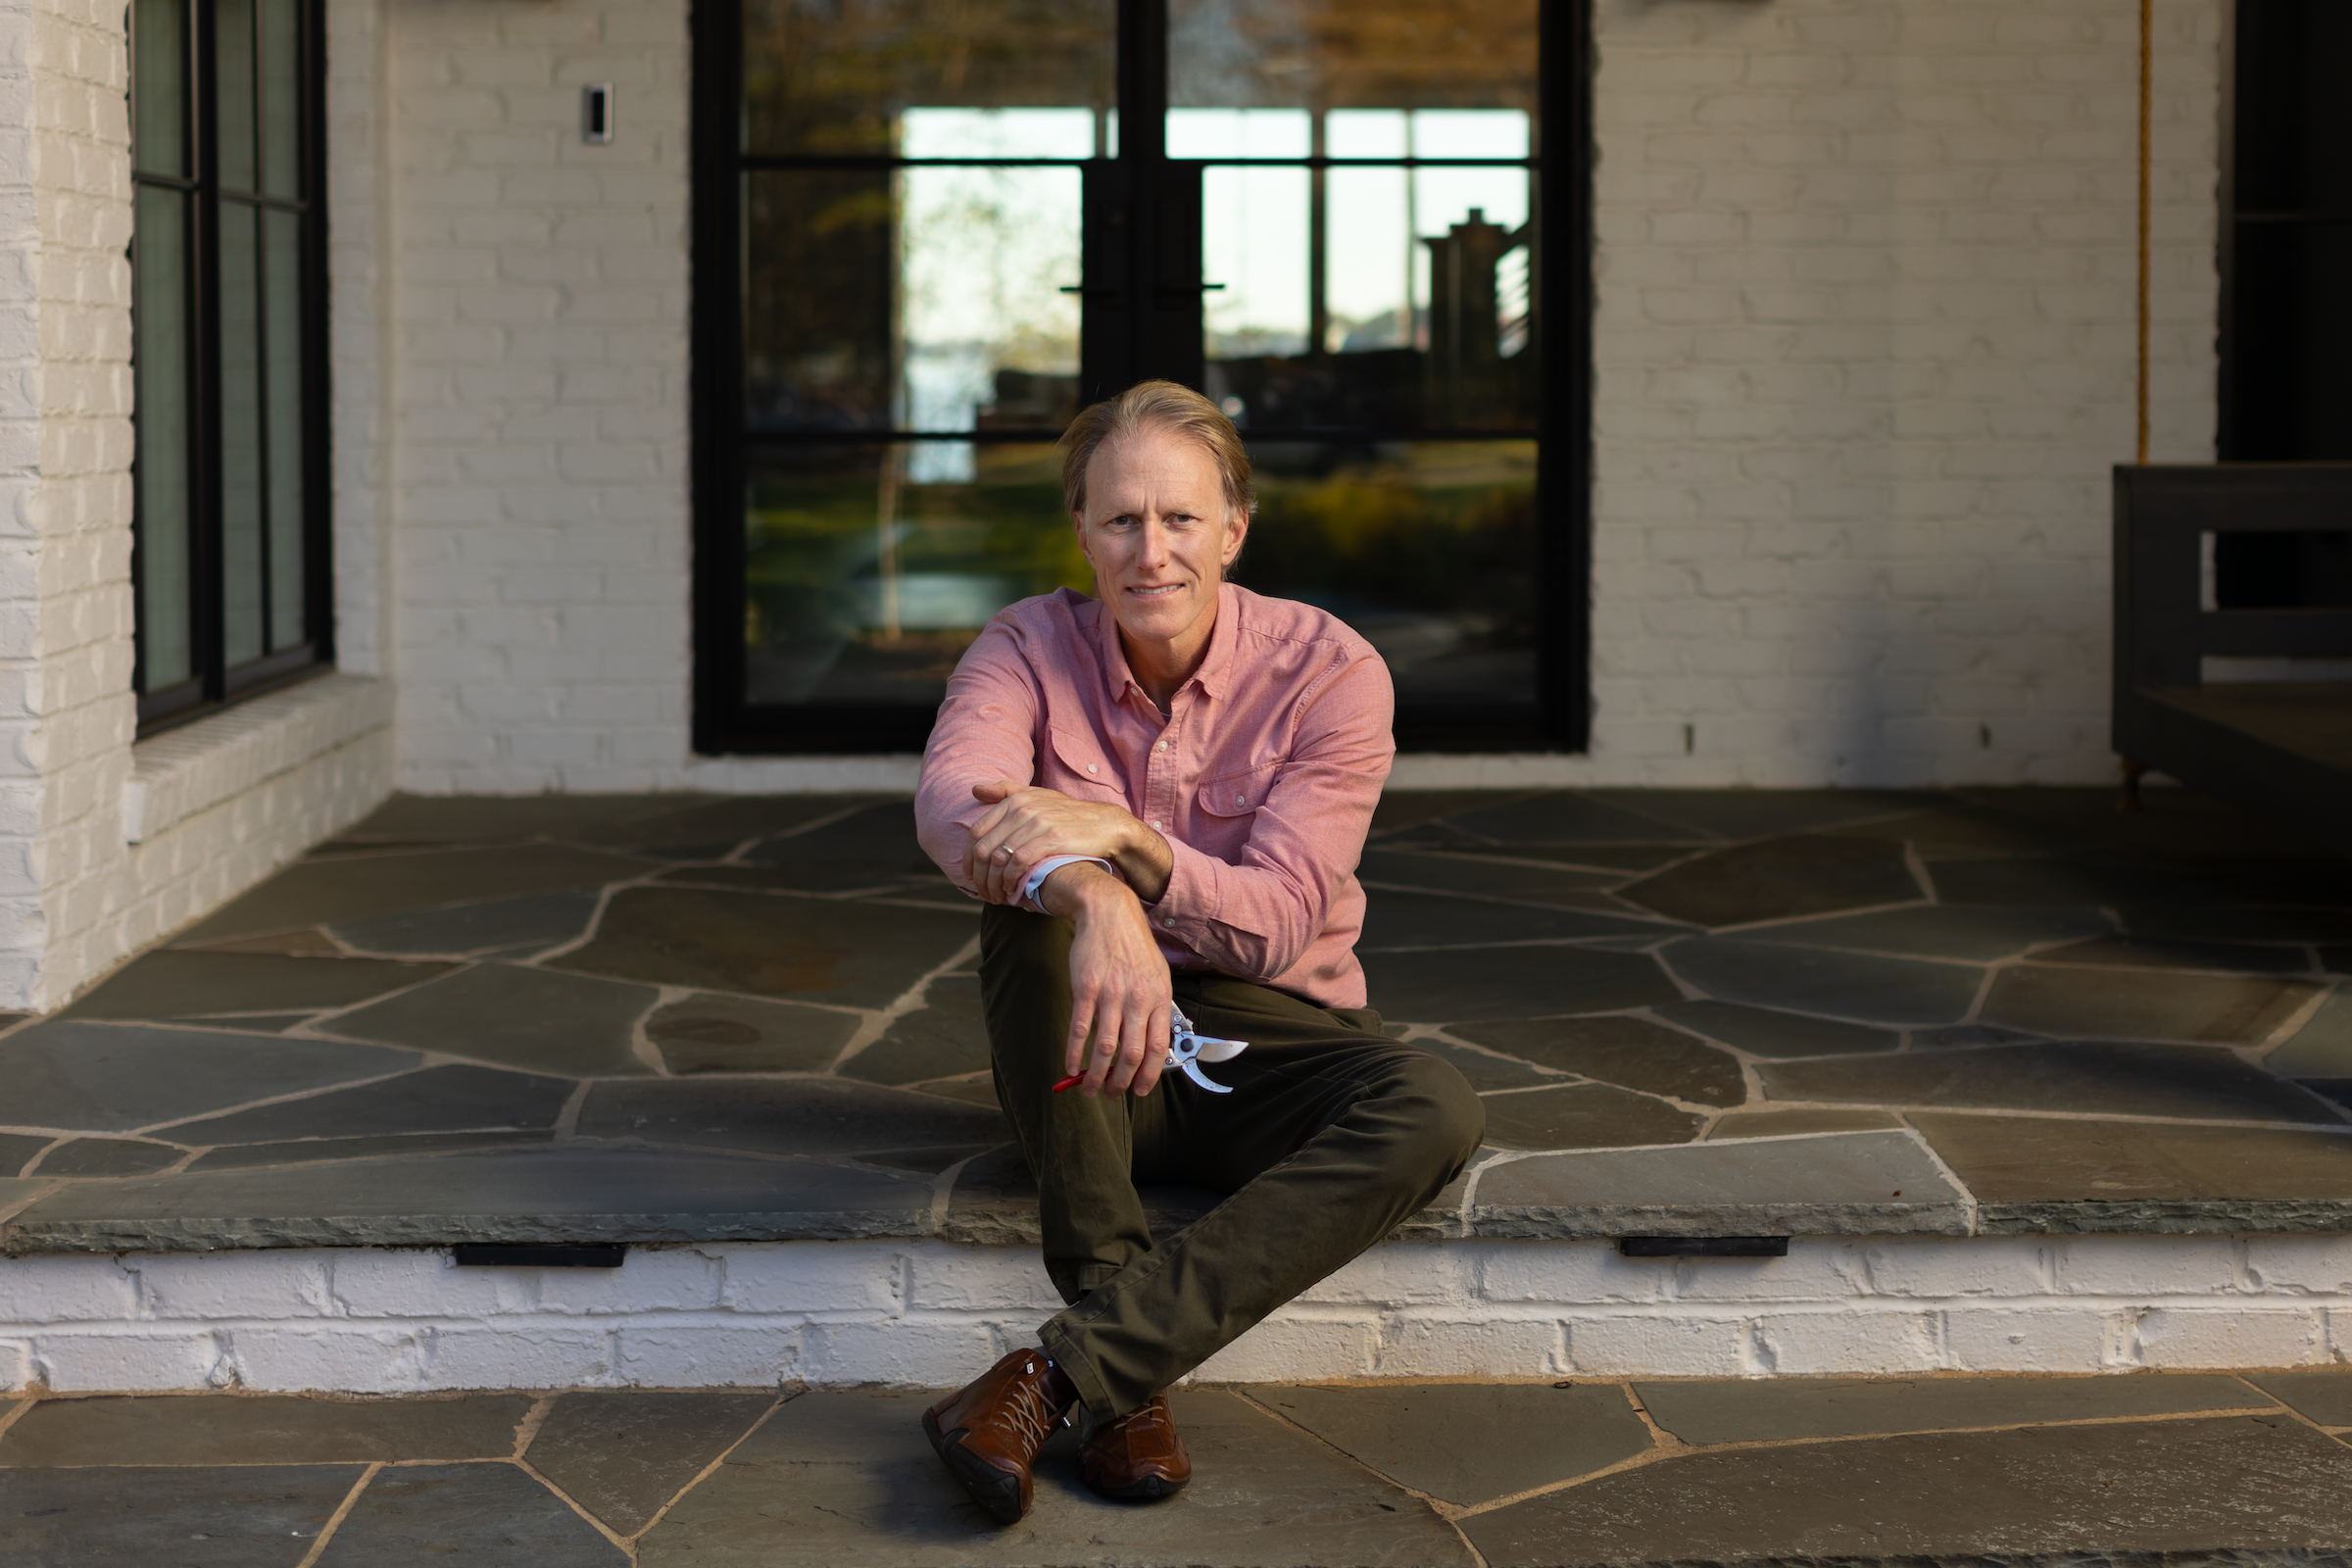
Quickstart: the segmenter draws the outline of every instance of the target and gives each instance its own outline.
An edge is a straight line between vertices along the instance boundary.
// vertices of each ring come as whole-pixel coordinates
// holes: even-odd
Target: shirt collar
[[[1188,684],[1198,683],[1210,698],[1220,698],[1229,692],[1227,677],[1237,641],[1238,590],[1228,581],[1219,584],[1216,618],[1202,662]],[[1116,620],[1106,601],[1097,599],[1098,632],[1107,695],[1114,703],[1123,700],[1130,686],[1142,691],[1125,657]]]

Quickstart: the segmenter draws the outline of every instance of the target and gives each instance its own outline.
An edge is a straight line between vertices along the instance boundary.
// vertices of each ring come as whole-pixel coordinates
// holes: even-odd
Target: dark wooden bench
[[[2205,680],[2207,658],[2352,660],[2352,606],[2221,608],[2213,599],[2215,540],[2243,534],[2342,533],[2352,529],[2352,465],[2232,465],[2189,466],[2118,466],[2114,478],[2114,651],[2113,745],[2125,759],[2128,781],[2147,767],[2279,822],[2340,853],[2352,854],[2352,680]]]

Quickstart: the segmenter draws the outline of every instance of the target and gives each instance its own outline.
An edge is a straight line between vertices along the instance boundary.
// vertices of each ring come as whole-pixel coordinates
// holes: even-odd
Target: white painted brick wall
[[[1200,1369],[1201,1379],[1244,1382],[1377,1377],[1735,1376],[1997,1372],[2085,1373],[2344,1364],[2352,1353],[2352,1236],[1797,1239],[1781,1260],[1629,1260],[1603,1242],[1386,1244],[1300,1298]],[[777,1383],[956,1385],[1034,1332],[1059,1306],[1032,1250],[928,1242],[805,1243],[633,1250],[620,1271],[458,1269],[444,1250],[308,1250],[0,1258],[0,1387],[83,1392],[220,1387],[389,1394],[474,1388],[772,1386]]]
[[[1781,0],[1729,6],[1679,0],[1601,0],[1597,7],[1595,685],[1599,708],[1591,775],[1624,782],[1782,784],[2097,780],[2113,776],[2107,734],[2109,466],[2134,457],[2138,6],[2132,0]],[[2214,418],[2215,223],[2222,0],[2156,0],[2152,456],[2158,461],[2209,461]]]
[[[394,522],[387,560],[395,587],[388,656],[400,682],[402,781],[423,791],[617,790],[681,784],[687,761],[687,38],[684,0],[557,0],[529,6],[428,0],[389,8],[349,0],[336,7],[334,187],[355,202],[368,190],[368,233],[336,251],[337,282],[356,296],[367,283],[385,326],[338,316],[339,484]],[[579,90],[592,80],[615,84],[615,137],[609,146],[582,143]],[[385,430],[389,457],[366,450],[369,427]],[[368,362],[379,343],[395,357],[390,375]],[[388,498],[367,475],[390,473]]]
[[[2106,738],[2108,466],[2133,456],[2137,15],[2135,0],[1596,0],[1596,738],[1590,758],[1403,759],[1398,784],[2089,782],[2113,775]],[[686,62],[683,0],[552,0],[530,7],[337,0],[338,482],[351,514],[389,519],[389,550],[344,542],[349,648],[386,591],[396,608],[387,663],[402,680],[402,783],[417,790],[790,789],[903,782],[908,760],[698,760],[687,755]],[[2164,461],[2211,455],[2220,0],[2156,0],[2154,455]],[[588,148],[575,133],[579,82],[618,83],[617,140]]]

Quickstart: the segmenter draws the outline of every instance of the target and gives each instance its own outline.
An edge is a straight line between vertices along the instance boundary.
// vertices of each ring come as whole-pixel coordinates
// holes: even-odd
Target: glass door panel
[[[1171,0],[1168,154],[1203,161],[1204,389],[1245,431],[1260,473],[1261,511],[1236,578],[1262,591],[1318,604],[1347,619],[1383,651],[1403,710],[1533,709],[1538,701],[1537,424],[1539,419],[1536,201],[1537,9],[1531,0],[1463,12],[1427,6],[1290,0]]]
[[[1008,603],[1061,586],[1089,587],[1092,577],[1061,515],[1058,461],[1053,445],[1022,443],[872,442],[798,446],[761,452],[753,462],[747,487],[746,698],[755,706],[936,706],[956,661],[989,617]]]
[[[950,9],[904,0],[753,1],[744,8],[742,200],[743,383],[741,699],[745,708],[841,715],[928,715],[962,651],[997,609],[1073,579],[1051,442],[1076,412],[1081,323],[1082,170],[1112,147],[1118,12],[1112,0],[981,0]]]
[[[703,648],[727,667],[706,685],[761,749],[825,749],[827,737],[890,735],[917,745],[956,660],[988,616],[1010,600],[1091,580],[1062,517],[1052,443],[1085,400],[1159,375],[1200,386],[1250,440],[1263,503],[1237,579],[1330,608],[1380,646],[1397,681],[1401,724],[1534,730],[1547,699],[1538,677],[1549,548],[1538,507],[1543,334],[1538,0],[1446,8],[1389,0],[740,0],[735,55],[705,50],[698,69],[741,75],[737,119],[703,118],[736,216],[725,296],[739,301],[732,340],[742,432],[722,470],[740,509],[711,552],[730,557],[741,611],[707,617]]]

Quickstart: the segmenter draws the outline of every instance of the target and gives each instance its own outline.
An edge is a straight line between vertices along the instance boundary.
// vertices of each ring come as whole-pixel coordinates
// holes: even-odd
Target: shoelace
[[[1036,1361],[1025,1362],[1022,1378],[1003,1407],[1004,1413],[1033,1452],[1042,1447],[1061,1418],[1060,1413],[1053,1409],[1043,1388],[1044,1379],[1036,1375]]]

